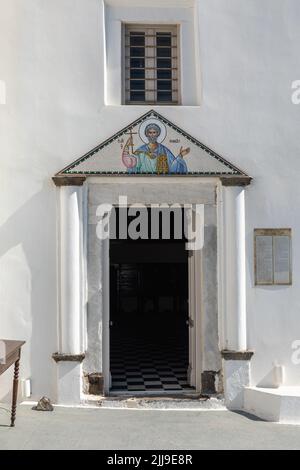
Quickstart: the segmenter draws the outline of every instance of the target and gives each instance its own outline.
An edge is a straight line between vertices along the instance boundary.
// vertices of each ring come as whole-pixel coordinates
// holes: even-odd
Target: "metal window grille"
[[[125,104],[179,104],[179,64],[178,29],[176,25],[169,26],[133,25],[124,25],[125,49],[124,66]]]

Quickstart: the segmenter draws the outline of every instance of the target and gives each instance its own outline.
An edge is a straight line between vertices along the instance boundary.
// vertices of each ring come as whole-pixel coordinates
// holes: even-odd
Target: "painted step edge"
[[[246,387],[244,391],[244,411],[252,414],[264,420],[274,422],[285,424],[300,424],[300,395],[294,395],[292,389],[290,395],[287,388],[283,389],[281,394],[279,389],[260,389],[256,387]]]

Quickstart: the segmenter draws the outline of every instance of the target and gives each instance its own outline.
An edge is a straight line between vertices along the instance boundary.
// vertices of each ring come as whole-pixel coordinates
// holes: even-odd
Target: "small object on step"
[[[37,405],[32,408],[32,410],[41,411],[53,411],[54,409],[49,398],[48,398],[44,396],[38,401]]]

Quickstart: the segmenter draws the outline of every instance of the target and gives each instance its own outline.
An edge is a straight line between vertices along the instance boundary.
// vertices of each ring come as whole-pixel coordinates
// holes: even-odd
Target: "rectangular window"
[[[255,268],[255,285],[289,285],[292,283],[291,262],[291,229],[255,229],[254,232]]]
[[[179,104],[179,64],[178,29],[177,25],[167,26],[135,25],[124,25],[125,45],[124,56],[124,90],[125,104],[168,104],[175,105]]]

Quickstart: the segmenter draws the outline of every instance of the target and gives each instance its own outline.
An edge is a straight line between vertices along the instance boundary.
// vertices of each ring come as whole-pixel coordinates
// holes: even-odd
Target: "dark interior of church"
[[[159,238],[155,240],[147,239],[127,240],[114,239],[110,240],[110,346],[111,390],[117,392],[145,392],[149,391],[164,392],[179,392],[189,388],[187,373],[188,369],[188,253],[185,247],[185,238],[175,239],[173,228],[168,239]]]

